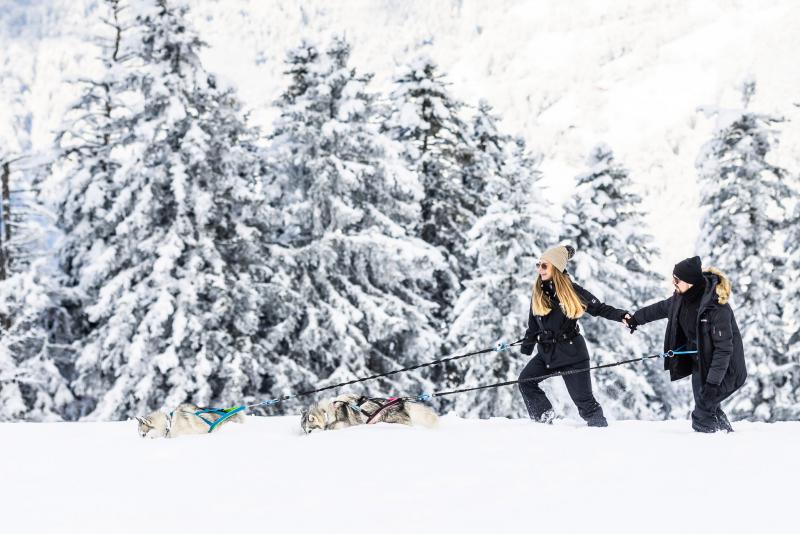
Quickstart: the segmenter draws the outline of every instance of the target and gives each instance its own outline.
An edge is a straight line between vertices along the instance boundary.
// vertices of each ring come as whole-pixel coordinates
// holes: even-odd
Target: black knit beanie
[[[691,258],[688,258],[676,264],[673,271],[673,275],[679,279],[690,284],[699,284],[704,281],[700,257],[696,256]]]

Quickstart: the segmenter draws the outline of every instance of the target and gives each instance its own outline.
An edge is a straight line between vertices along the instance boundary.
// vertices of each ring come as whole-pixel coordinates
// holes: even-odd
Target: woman
[[[537,264],[538,276],[534,285],[527,332],[520,351],[529,356],[538,342],[538,354],[528,362],[520,375],[520,380],[530,379],[558,372],[589,368],[589,356],[586,344],[577,324],[577,319],[587,312],[591,315],[622,322],[624,318],[630,317],[626,311],[603,304],[589,292],[571,281],[565,270],[568,260],[574,255],[575,249],[569,246],[559,246],[546,250]],[[589,426],[606,427],[607,423],[601,407],[592,394],[591,381],[589,371],[563,376],[567,389],[581,416]],[[536,380],[520,382],[519,387],[531,418],[537,422],[551,423],[555,415],[550,402]]]

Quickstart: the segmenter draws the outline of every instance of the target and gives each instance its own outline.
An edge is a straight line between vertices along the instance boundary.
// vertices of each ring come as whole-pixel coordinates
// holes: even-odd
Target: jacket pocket
[[[578,335],[571,340],[567,341],[561,341],[557,343],[553,356],[551,367],[559,367],[576,363],[585,360],[589,358],[587,347],[584,339],[582,335]]]

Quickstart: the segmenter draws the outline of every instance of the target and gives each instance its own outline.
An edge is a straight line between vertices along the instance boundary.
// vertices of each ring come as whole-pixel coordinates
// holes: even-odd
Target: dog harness
[[[349,404],[347,405],[356,411],[363,413],[367,418],[366,424],[370,424],[377,422],[378,416],[390,407],[403,403],[405,399],[398,397],[390,397],[387,399],[380,399],[361,396],[355,404]],[[365,403],[370,401],[375,402],[379,404],[379,407],[372,413],[366,412],[362,407]],[[337,401],[342,403],[342,401]]]
[[[246,406],[239,406],[225,409],[207,408],[200,408],[194,414],[209,426],[208,434],[215,430],[213,429],[227,419],[239,412],[245,410]],[[217,420],[211,421],[202,416],[204,414],[213,414],[221,416]]]
[[[368,417],[366,424],[370,424],[376,421],[379,415],[384,411],[392,406],[403,403],[403,399],[396,397],[390,397],[389,399],[370,415]]]

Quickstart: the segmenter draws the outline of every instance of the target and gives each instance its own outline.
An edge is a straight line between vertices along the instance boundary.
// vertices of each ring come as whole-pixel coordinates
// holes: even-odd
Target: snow
[[[674,261],[693,254],[700,214],[694,160],[716,125],[696,110],[701,106],[737,107],[740,103],[739,87],[744,79],[756,79],[758,87],[750,108],[793,116],[798,114],[796,51],[800,45],[800,4],[793,0],[775,0],[767,5],[756,0],[672,1],[615,1],[576,0],[569,3],[509,0],[483,2],[474,0],[337,2],[280,0],[205,1],[192,2],[189,16],[208,45],[201,58],[222,85],[235,87],[250,109],[253,122],[269,130],[277,111],[271,105],[285,85],[284,66],[285,52],[306,37],[323,42],[332,34],[345,35],[352,45],[354,66],[361,72],[375,72],[372,90],[386,90],[398,66],[419,55],[431,56],[446,75],[453,95],[473,104],[486,97],[500,115],[506,131],[523,134],[531,148],[543,153],[542,171],[556,206],[566,199],[591,147],[602,140],[611,146],[639,189],[662,257],[657,266],[667,282]],[[73,92],[62,80],[97,71],[96,53],[86,37],[95,12],[93,1],[53,0],[0,9],[0,42],[8,52],[7,68],[27,83],[26,102],[35,110],[29,130],[30,142],[36,149],[46,147]],[[800,133],[797,119],[782,125],[783,141],[775,162],[790,168],[797,161]],[[4,128],[14,121],[0,121],[1,137],[15,143],[19,137]],[[413,124],[415,118],[402,114],[403,122]]]
[[[165,440],[141,439],[134,421],[115,423],[0,423],[4,454],[0,467],[0,490],[5,532],[107,533],[180,532],[196,534],[238,532],[407,534],[411,532],[486,533],[490,532],[595,533],[796,533],[796,496],[785,476],[800,471],[796,447],[800,439],[800,423],[737,423],[735,434],[695,434],[687,421],[613,421],[607,429],[593,429],[568,419],[547,427],[526,420],[441,418],[440,426],[432,430],[385,424],[301,435],[298,417],[249,417],[244,425],[228,424],[217,434]]]
[[[735,435],[693,434],[687,421],[613,421],[609,429],[589,429],[569,419],[547,428],[522,419],[467,420],[448,415],[436,431],[381,425],[302,437],[295,417],[250,417],[246,426],[228,426],[218,435],[159,441],[141,441],[133,423],[1,424],[0,499],[4,532],[263,532],[505,532],[522,528],[545,532],[794,532],[795,482],[800,424],[736,423]],[[521,134],[541,162],[542,188],[528,194],[559,206],[572,192],[592,146],[604,141],[629,171],[662,255],[653,262],[668,286],[672,263],[694,253],[701,214],[695,160],[714,128],[731,121],[743,79],[759,83],[750,109],[795,118],[775,125],[782,135],[774,163],[796,170],[800,151],[797,98],[800,3],[778,0],[766,7],[756,0],[575,2],[442,0],[433,4],[422,0],[331,3],[323,0],[232,2],[193,2],[190,18],[211,46],[202,52],[204,65],[242,96],[254,124],[270,135],[278,109],[273,103],[287,85],[285,55],[304,36],[345,35],[353,46],[352,67],[376,77],[365,89],[385,100],[401,65],[421,53],[439,64],[448,92],[473,106],[485,97],[502,118],[504,132]],[[130,291],[137,272],[124,272],[103,289],[99,303],[86,309],[93,321],[112,311],[107,337],[90,340],[75,363],[82,373],[121,358],[120,341],[133,336],[125,365],[143,363],[146,373],[123,369],[114,383],[77,392],[85,398],[108,395],[92,417],[105,418],[132,398],[145,399],[169,370],[167,402],[213,395],[208,379],[222,365],[233,372],[224,392],[235,399],[249,385],[241,351],[224,360],[205,343],[196,355],[175,352],[182,341],[204,331],[195,311],[202,287],[219,289],[227,279],[214,275],[178,280],[179,295],[170,291],[175,264],[184,249],[214,250],[208,237],[186,242],[167,227],[139,243],[140,252],[156,252],[153,294]],[[336,251],[343,244],[375,261],[402,267],[370,275],[397,293],[384,292],[384,308],[369,286],[357,286],[305,311],[303,334],[293,340],[285,317],[269,334],[277,348],[285,338],[307,355],[316,355],[317,345],[334,346],[326,355],[338,367],[333,375],[320,377],[277,350],[273,388],[296,388],[295,375],[317,385],[368,373],[358,360],[366,343],[410,324],[424,324],[432,305],[406,287],[427,281],[442,255],[418,241],[404,239],[405,229],[376,206],[363,213],[334,197],[336,219],[351,224],[367,218],[371,225],[356,237],[329,233],[318,250],[292,255],[275,247],[275,254],[288,259],[306,293],[332,287],[330,266],[348,255]],[[77,89],[65,81],[99,73],[97,54],[88,37],[98,25],[95,0],[8,3],[0,10],[1,94],[13,96],[0,112],[0,135],[8,151],[43,150],[30,161],[48,159],[53,135]],[[82,206],[101,208],[109,185],[120,186],[113,211],[96,215],[117,223],[117,235],[134,235],[155,192],[146,186],[130,219],[121,216],[140,186],[121,179],[135,176],[143,143],[164,138],[163,121],[176,122],[192,109],[176,98],[160,120],[135,123],[136,145],[110,153],[121,167],[106,185],[92,181]],[[325,171],[336,172],[349,187],[371,173],[403,193],[393,210],[410,219],[421,191],[384,137],[373,140],[375,158],[389,162],[384,170],[331,156]],[[0,406],[15,417],[48,417],[74,400],[66,385],[51,382],[37,394],[37,413],[26,413],[28,397],[15,383],[2,390]],[[179,205],[191,201],[200,223],[211,214],[212,195],[190,188],[181,159],[168,166]],[[367,104],[356,100],[362,84],[350,81],[337,117],[322,128],[321,136],[348,136],[344,118],[360,115]],[[119,258],[115,245],[97,241],[83,270],[90,282]],[[405,355],[435,350],[438,331],[422,328],[407,335]],[[197,126],[182,149],[196,161],[216,137]],[[448,330],[478,331],[489,316],[471,302],[462,308],[476,318],[451,321]],[[287,190],[287,220],[301,221],[315,204]],[[211,315],[237,314],[242,322],[254,323],[256,303],[231,312],[229,299],[219,299]],[[120,119],[144,110],[144,99],[122,91]],[[412,106],[400,105],[394,126],[410,129],[422,123]],[[222,259],[194,254],[188,264],[222,273]],[[29,360],[34,377],[59,375],[50,359]],[[162,338],[170,316],[173,340],[152,358],[145,344]],[[0,345],[0,380],[16,374],[10,352]],[[593,262],[579,249],[576,273],[583,279],[591,278]],[[140,298],[150,307],[143,323],[128,322]],[[740,409],[769,418],[768,408],[746,399]],[[506,219],[497,217],[475,228],[505,232]],[[165,79],[156,72],[152,94],[171,95]],[[497,273],[490,271],[472,293],[496,287]],[[255,231],[234,216],[228,220],[245,239]],[[44,188],[57,189],[65,177],[57,171]],[[790,406],[789,383],[774,394]],[[45,309],[44,287],[30,306]],[[352,327],[366,317],[373,324],[368,332]],[[297,230],[288,223],[284,242],[293,242]],[[627,389],[652,395],[652,384]],[[504,264],[512,268],[526,257],[518,254]],[[487,379],[479,374],[466,377],[466,385]],[[248,188],[232,192],[236,199],[248,198]],[[626,368],[623,383],[633,384],[633,371]],[[622,408],[602,399],[607,412]],[[518,329],[525,320],[506,314]],[[439,101],[436,112],[449,114]]]
[[[715,125],[696,112],[698,105],[739,106],[739,87],[744,78],[754,78],[759,85],[751,108],[790,114],[797,97],[798,71],[794,54],[800,44],[800,4],[791,0],[770,2],[723,0],[701,3],[682,0],[671,2],[577,0],[569,3],[509,0],[486,2],[472,0],[343,2],[307,1],[300,6],[291,1],[262,2],[241,0],[241,9],[229,9],[219,2],[196,2],[190,14],[211,47],[202,54],[208,67],[237,86],[243,98],[254,108],[253,118],[270,125],[268,103],[280,88],[283,53],[303,36],[345,34],[353,47],[353,64],[363,72],[375,72],[374,88],[386,88],[397,66],[422,53],[433,58],[446,75],[453,95],[474,104],[484,97],[496,108],[507,131],[523,133],[530,147],[543,152],[542,170],[556,205],[566,199],[590,149],[601,140],[609,144],[641,190],[645,208],[663,257],[657,265],[667,278],[676,260],[693,254],[699,215],[694,159]],[[795,121],[783,126],[785,154],[795,162],[800,133]]]

